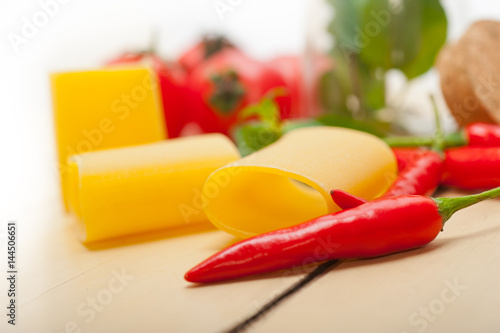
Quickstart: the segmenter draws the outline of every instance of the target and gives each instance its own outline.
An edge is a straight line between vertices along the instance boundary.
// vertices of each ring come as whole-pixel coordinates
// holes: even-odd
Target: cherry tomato
[[[191,120],[199,125],[204,132],[217,132],[228,134],[231,127],[241,122],[239,112],[249,104],[257,103],[270,90],[277,87],[286,87],[285,82],[279,73],[268,65],[254,60],[235,49],[225,49],[198,66],[191,74],[188,80],[192,116]],[[281,116],[289,115],[290,110],[290,96],[287,94],[276,99],[280,107]]]
[[[187,51],[179,58],[178,62],[187,72],[191,72],[200,64],[211,57],[224,49],[229,48],[235,48],[225,37],[218,35],[207,35],[202,40]]]
[[[283,118],[304,118],[317,115],[319,111],[319,106],[317,93],[318,87],[317,83],[322,74],[334,67],[333,66],[331,59],[325,56],[317,56],[308,58],[300,56],[290,55],[277,57],[268,63],[281,74],[286,83],[290,93],[291,99],[291,104],[290,113]],[[306,75],[310,76],[306,81]]]

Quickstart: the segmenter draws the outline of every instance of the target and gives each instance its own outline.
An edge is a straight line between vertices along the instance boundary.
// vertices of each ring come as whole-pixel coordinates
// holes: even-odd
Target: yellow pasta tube
[[[384,193],[396,178],[397,164],[391,149],[380,139],[372,135],[354,130],[331,127],[315,127],[295,130],[287,134],[275,143],[255,153],[221,168],[212,174],[204,186],[205,213],[215,226],[233,235],[244,238],[301,223],[315,217],[340,210],[332,200],[329,193],[331,189],[341,189],[369,200],[377,197]]]
[[[201,203],[201,193],[203,185],[210,174],[217,169],[240,158],[237,149],[229,139],[219,134],[209,134],[201,136],[175,139],[158,143],[99,151],[71,156],[69,182],[71,190],[70,199],[72,211],[77,215],[81,225],[84,242],[92,242],[190,224],[208,222]]]
[[[68,211],[69,205],[69,170],[72,166],[67,165],[67,156],[93,151],[157,142],[167,138],[166,130],[161,101],[155,76],[148,68],[127,67],[118,69],[105,69],[88,71],[57,73],[51,75],[54,115],[54,126],[57,142],[58,166],[60,173],[61,188],[65,206]]]

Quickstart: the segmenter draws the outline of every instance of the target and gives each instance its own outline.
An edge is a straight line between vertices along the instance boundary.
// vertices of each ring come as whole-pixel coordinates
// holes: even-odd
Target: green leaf
[[[268,122],[272,122],[274,123],[277,119],[278,110],[275,102],[266,98],[257,104],[247,107],[241,111],[240,115],[242,119],[251,118],[249,117],[257,116],[261,121]]]
[[[282,132],[271,129],[268,124],[255,122],[243,125],[239,127],[234,131],[233,136],[234,139],[242,156],[246,156],[267,146],[275,142],[282,136]]]
[[[339,48],[343,52],[345,57],[348,58],[347,54],[352,52],[359,53],[359,48],[356,42],[356,38],[362,18],[361,14],[364,8],[370,0],[327,0],[334,7],[334,18],[328,27],[328,31],[334,36],[335,41]]]
[[[281,88],[276,88],[271,90],[257,103],[249,106],[242,110],[240,114],[240,119],[247,119],[253,117],[257,117],[258,121],[249,122],[237,128],[233,133],[233,137],[236,142],[242,156],[245,156],[265,147],[279,139],[283,132],[283,124],[280,115],[280,110],[275,98],[282,96],[287,93],[285,89]]]
[[[359,65],[359,70],[361,78],[361,88],[363,99],[362,98],[363,109],[366,111],[375,111],[384,107],[386,103],[385,102],[385,84],[386,82],[385,77],[385,72],[383,69],[379,68],[376,69],[370,68],[364,64]]]
[[[407,0],[399,0],[399,6],[391,5],[395,1],[385,0],[373,0],[364,8],[360,36],[363,42],[360,55],[364,62],[373,67],[380,67],[387,70],[393,68],[399,68],[406,63],[414,59],[418,51],[418,43],[421,27],[420,28],[421,20],[423,1]]]
[[[409,79],[416,77],[428,71],[433,66],[437,54],[444,44],[447,36],[447,21],[445,12],[439,1],[431,0],[419,0],[427,4],[424,7],[424,12],[422,16],[422,32],[419,47],[419,52],[413,60],[413,61],[404,66],[400,67]]]
[[[343,85],[340,80],[338,70],[330,70],[322,75],[319,80],[319,97],[322,108],[330,111],[335,113],[339,113],[348,115],[347,105],[346,101],[347,97],[347,91],[350,91],[350,86]]]
[[[447,21],[445,12],[439,0],[327,0],[334,9],[334,17],[328,28],[335,45],[331,53],[336,65],[334,70],[323,75],[320,81],[320,97],[322,106],[334,114],[363,116],[368,119],[375,119],[375,110],[385,107],[385,76],[388,69],[399,69],[410,79],[423,74],[431,68],[438,52],[445,42],[447,31]],[[353,98],[358,102],[353,104],[349,98]]]
[[[445,12],[438,0],[400,0],[398,8],[394,6],[395,1],[387,0],[372,0],[363,10],[360,33],[357,39],[362,39],[363,43],[359,54],[362,60],[370,67],[375,68],[379,67],[388,70],[394,68],[402,70],[409,79],[422,74],[430,69],[440,48],[444,43],[446,37],[447,23]]]
[[[258,103],[248,106],[240,112],[240,119],[246,119],[255,116],[261,121],[266,124],[274,130],[279,130],[281,126],[281,122],[280,111],[279,106],[275,100],[276,98],[284,95],[287,93],[285,89],[280,87],[270,90]]]
[[[348,97],[352,95],[356,97],[365,116],[371,117],[373,112],[385,106],[385,70],[378,68],[372,68],[361,62],[358,55],[354,54],[350,54],[350,59],[346,59],[338,48],[335,48],[332,53],[336,66],[334,70],[327,72],[321,77],[319,86],[321,105],[327,110],[334,114],[351,115],[354,110],[349,110],[347,104]]]
[[[390,124],[372,120],[370,121],[359,121],[345,116],[329,114],[330,115],[325,115],[317,119],[323,126],[334,126],[348,128],[357,130],[369,133],[379,137],[386,137],[390,130]]]

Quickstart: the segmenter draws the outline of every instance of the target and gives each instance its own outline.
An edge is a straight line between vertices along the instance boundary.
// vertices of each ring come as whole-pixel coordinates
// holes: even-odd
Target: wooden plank
[[[217,332],[229,328],[257,311],[260,307],[311,271],[314,266],[231,282],[204,286],[193,286],[183,280],[183,274],[192,266],[232,241],[231,236],[214,230],[179,236],[179,232],[164,234],[158,239],[143,238],[126,246],[90,250],[77,241],[73,222],[60,211],[50,207],[59,207],[55,198],[19,216],[20,309],[18,318],[20,331],[59,332],[151,332],[155,331],[178,332]],[[500,251],[500,200],[482,203],[459,213],[451,219],[437,240],[425,248],[375,259],[344,263],[309,285],[252,326],[250,332],[419,332],[442,332],[499,331],[500,320],[496,312],[500,306],[500,266],[498,262]],[[418,311],[430,307],[428,320]],[[454,283],[465,289],[455,290]]]
[[[436,240],[425,248],[375,259],[352,261],[338,267],[281,306],[279,310],[260,323],[255,332],[277,332],[291,328],[290,332],[474,332],[496,332],[500,330],[500,318],[497,313],[500,306],[500,286],[498,279],[500,268],[498,261],[500,253],[500,200],[482,203],[458,213],[448,221],[444,231]]]
[[[212,228],[205,232],[181,236],[177,232],[170,235],[164,234],[166,238],[149,240],[146,236],[140,243],[131,243],[126,246],[90,250],[78,242],[73,222],[61,212],[44,209],[20,218],[18,223],[23,225],[20,241],[20,294],[19,327],[22,331],[61,332],[118,332],[160,331],[175,332],[198,332],[223,330],[257,309],[274,296],[302,277],[301,275],[270,275],[264,279],[248,279],[242,282],[196,287],[184,281],[183,274],[194,265],[231,242],[233,237]],[[117,276],[123,276],[124,282],[120,282]]]

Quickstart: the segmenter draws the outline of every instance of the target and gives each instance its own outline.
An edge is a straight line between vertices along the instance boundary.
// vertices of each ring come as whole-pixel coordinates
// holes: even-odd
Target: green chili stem
[[[433,198],[437,205],[439,213],[443,219],[443,224],[456,212],[462,209],[470,206],[479,202],[490,199],[494,199],[500,197],[500,187],[498,187],[478,194],[455,198]]]
[[[427,146],[431,147],[434,143],[434,139],[430,137],[420,136],[394,136],[390,137],[387,137],[383,139],[389,146],[394,147],[414,147]],[[443,142],[445,147],[455,147],[464,146],[468,144],[466,137],[463,131],[459,131],[445,136]]]
[[[447,135],[444,140],[445,142],[445,146],[448,147],[455,147],[464,146],[468,144],[468,139],[466,135],[465,130],[463,130]]]
[[[429,137],[413,136],[395,136],[391,137],[387,137],[383,139],[389,146],[394,147],[411,147],[428,146],[432,146],[433,142],[433,139]]]

